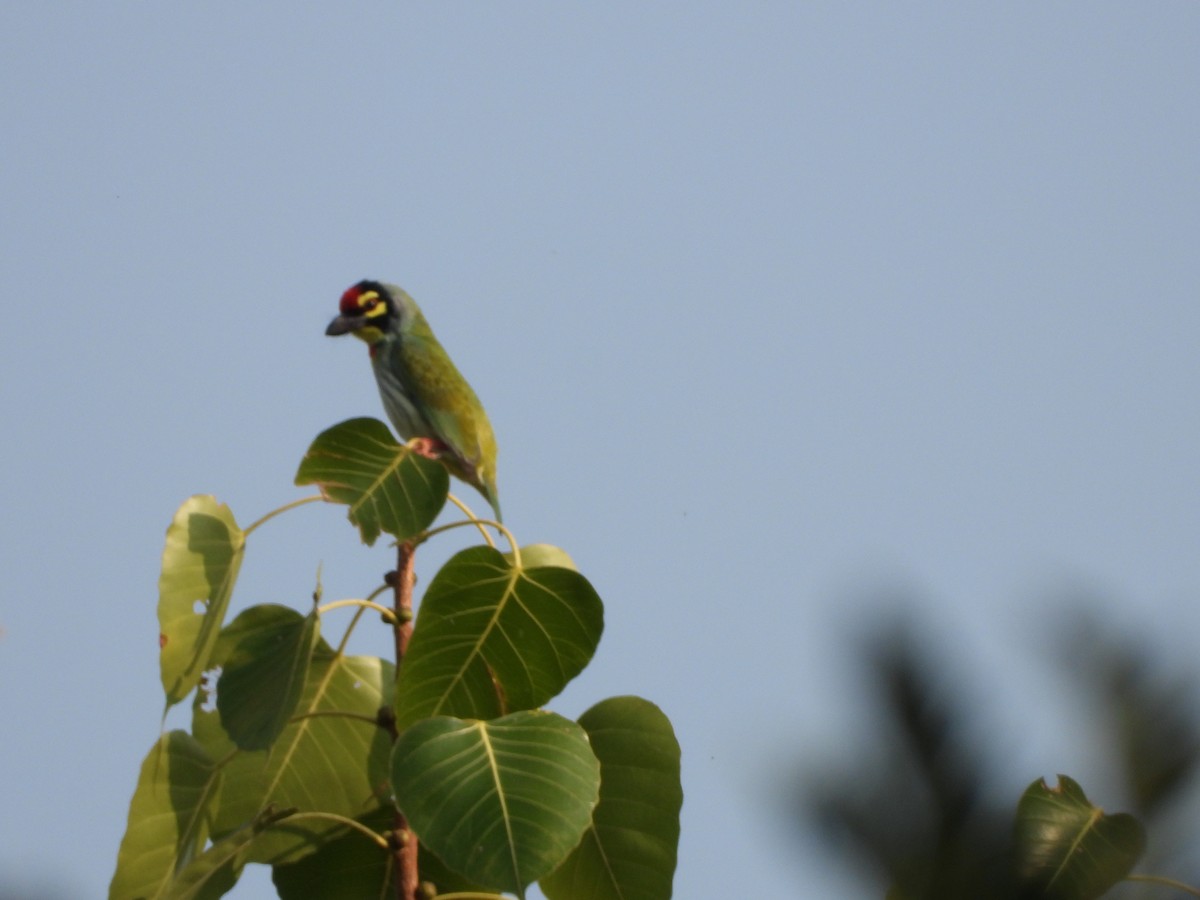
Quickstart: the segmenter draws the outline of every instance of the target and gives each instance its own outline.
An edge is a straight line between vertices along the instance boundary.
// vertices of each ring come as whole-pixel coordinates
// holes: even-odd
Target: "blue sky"
[[[302,493],[290,481],[314,434],[345,417],[382,414],[362,346],[322,336],[341,290],[364,276],[399,282],[413,294],[488,407],[500,444],[499,484],[507,522],[522,540],[567,548],[606,601],[607,630],[596,660],[553,707],[572,717],[607,695],[636,692],[659,703],[675,723],[684,751],[685,809],[676,896],[707,897],[733,877],[751,894],[851,895],[855,882],[783,826],[777,799],[789,766],[816,766],[854,751],[862,703],[851,638],[882,616],[879,585],[909,585],[935,637],[984,684],[1007,683],[999,715],[1020,716],[1052,664],[1027,628],[1052,621],[1048,596],[1085,584],[1108,616],[1184,660],[1199,637],[1200,256],[1200,4],[1015,4],[264,4],[9,4],[0,15],[0,114],[5,127],[0,254],[8,341],[0,365],[8,476],[0,537],[6,582],[0,597],[0,768],[8,774],[0,836],[0,885],[92,897],[106,891],[139,762],[159,731],[155,590],[165,526],[188,494],[215,493],[245,523]],[[358,595],[390,565],[386,548],[362,549],[338,508],[309,506],[254,534],[235,603],[306,602],[320,563],[328,596]],[[1070,736],[1048,728],[1008,749],[1013,801],[1033,778],[1067,770],[1087,785],[1099,764]],[[457,545],[446,541],[422,551],[426,579]],[[270,896],[261,874],[232,896]]]

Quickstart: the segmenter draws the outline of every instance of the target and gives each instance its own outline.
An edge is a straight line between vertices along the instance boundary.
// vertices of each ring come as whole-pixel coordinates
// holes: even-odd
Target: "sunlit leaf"
[[[1018,803],[1015,842],[1015,857],[1019,877],[1039,892],[1038,896],[1060,900],[1090,900],[1101,895],[1128,874],[1145,848],[1144,829],[1133,816],[1126,814],[1108,815],[1090,803],[1079,785],[1068,777],[1059,774],[1059,788],[1050,788],[1041,778],[1029,786]]]
[[[221,774],[201,745],[184,731],[172,731],[159,739],[144,760],[130,807],[127,829],[120,846],[116,871],[110,885],[109,900],[164,897],[176,870],[185,865],[206,843],[221,784]]]
[[[305,616],[288,607],[264,604],[246,609],[223,631],[222,642],[228,641],[228,649],[223,653],[222,672],[218,685],[217,704],[222,726],[233,742],[243,750],[265,749],[278,737],[298,704],[304,687],[311,657],[319,637],[319,618],[314,610]]]
[[[329,500],[349,505],[348,517],[359,529],[364,542],[372,545],[382,531],[402,540],[419,533],[431,524],[445,503],[449,485],[448,471],[441,463],[427,458],[398,443],[386,425],[372,418],[357,418],[343,422],[324,431],[314,440],[301,462],[295,480],[296,485],[316,484]]]
[[[441,717],[424,720],[402,732],[392,756],[392,779],[397,801],[416,833],[451,869],[479,882],[523,895],[525,886],[553,869],[574,848],[589,823],[598,795],[600,770],[582,727],[557,715],[539,711],[523,711],[488,723]]]
[[[564,863],[539,882],[549,900],[666,900],[671,897],[679,834],[679,815],[683,798],[680,777],[680,749],[669,720],[657,706],[641,698],[627,696],[608,699],[592,707],[579,720],[586,731],[601,768],[600,798],[589,829]]]
[[[266,810],[252,822],[217,841],[178,873],[163,900],[217,900],[234,887],[248,859],[250,846],[255,839],[274,823],[286,817],[291,813]]]
[[[397,718],[402,728],[427,716],[452,715],[467,718],[494,718],[509,711],[538,708],[558,693],[591,660],[603,630],[603,605],[588,581],[575,570],[558,567],[516,567],[494,548],[482,546],[465,549],[451,558],[435,576],[423,598],[405,660],[396,700]]]
[[[578,568],[571,556],[564,550],[556,546],[544,543],[539,543],[522,547],[520,551],[522,564],[526,569],[549,567],[556,567],[568,569],[578,572]],[[512,552],[504,554],[505,559],[511,562],[513,558]]]
[[[210,496],[198,495],[190,498],[180,507],[167,531],[159,584],[160,670],[168,705],[180,702],[194,689],[208,665],[210,656],[223,622],[244,552],[244,537],[228,507]]]
[[[389,705],[395,667],[376,657],[338,657],[324,641],[318,641],[300,700],[290,722],[268,750],[236,753],[225,768],[225,787],[213,831],[218,837],[231,832],[269,806],[327,812],[358,819],[376,810],[388,801],[388,766],[390,743],[387,733],[373,722],[380,708]],[[340,833],[342,826],[323,820],[298,818],[281,822],[257,838],[251,847],[249,861],[273,863],[295,861]],[[236,748],[222,727],[218,711],[207,709],[199,696],[193,711],[193,732],[214,757],[221,758]]]

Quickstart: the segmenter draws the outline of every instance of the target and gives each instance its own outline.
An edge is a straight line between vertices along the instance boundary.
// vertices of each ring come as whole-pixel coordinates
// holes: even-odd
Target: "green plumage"
[[[481,401],[440,344],[416,302],[398,286],[366,280],[347,290],[340,301],[341,314],[330,323],[326,333],[333,335],[352,333],[370,345],[372,365],[387,416],[404,440],[423,439],[430,444],[426,448],[446,465],[450,472],[478,489],[494,510],[497,520],[501,517],[496,486],[496,444],[493,431]]]

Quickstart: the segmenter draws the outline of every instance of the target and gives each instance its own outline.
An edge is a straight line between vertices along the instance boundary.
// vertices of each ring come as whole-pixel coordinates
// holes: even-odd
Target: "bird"
[[[415,451],[442,462],[450,472],[479,491],[491,506],[498,522],[502,521],[496,485],[497,441],[484,407],[435,335],[415,300],[399,286],[365,279],[347,289],[341,296],[338,315],[327,325],[326,336],[351,334],[368,344],[371,362],[385,411],[402,439]]]

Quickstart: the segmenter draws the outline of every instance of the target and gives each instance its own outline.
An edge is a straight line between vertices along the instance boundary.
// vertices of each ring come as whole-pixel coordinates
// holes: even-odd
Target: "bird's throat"
[[[379,328],[372,326],[365,326],[353,332],[354,336],[368,344],[371,348],[373,354],[378,344],[383,340],[384,334]]]

